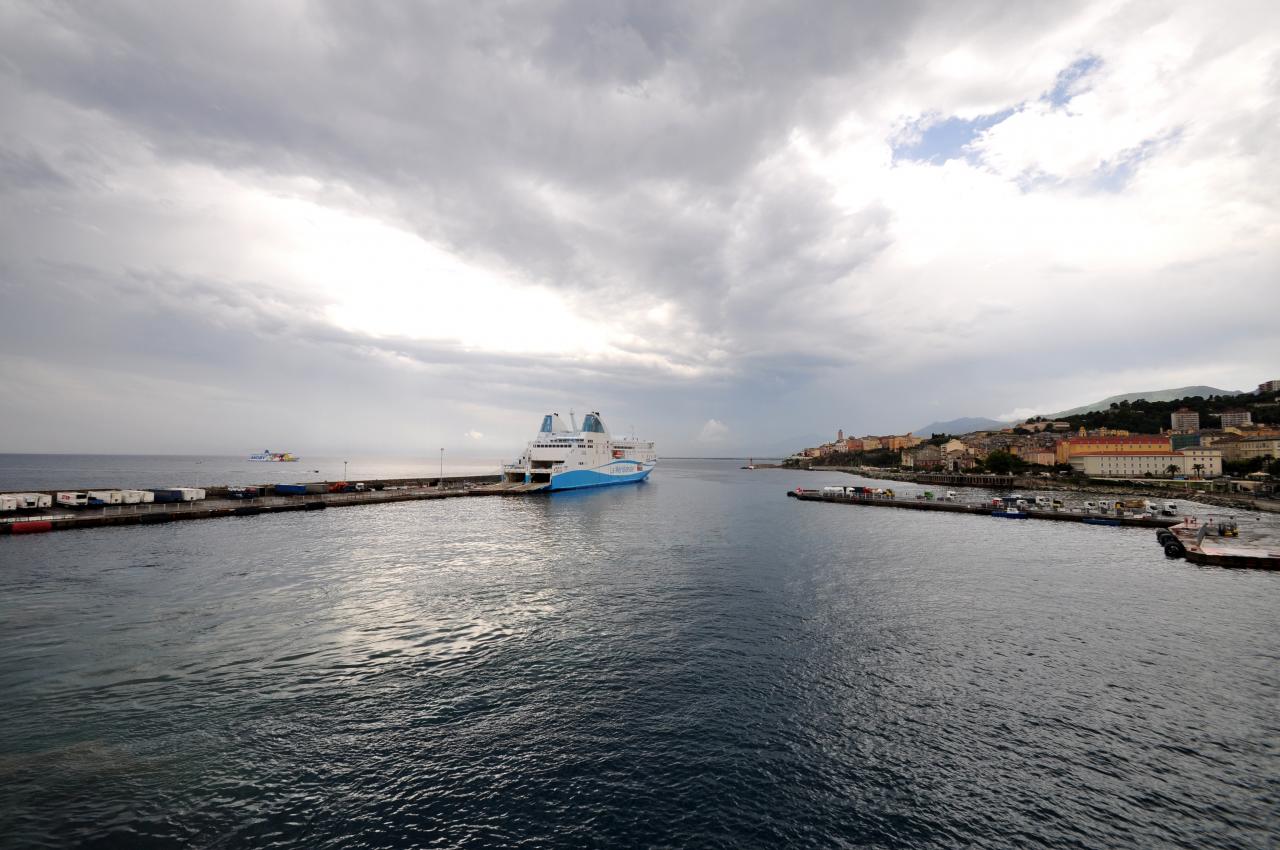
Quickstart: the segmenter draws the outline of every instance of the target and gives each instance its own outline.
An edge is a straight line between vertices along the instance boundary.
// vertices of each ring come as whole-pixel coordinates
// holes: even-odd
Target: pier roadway
[[[353,492],[294,495],[271,495],[248,499],[217,498],[226,488],[215,488],[209,491],[214,497],[192,502],[158,503],[78,508],[66,508],[61,506],[5,516],[0,522],[0,534],[23,534],[104,526],[161,524],[177,521],[323,509],[338,507],[461,497],[529,495],[546,489],[547,484],[503,484],[493,478],[471,478],[432,483],[390,485],[384,488]],[[381,482],[368,482],[375,486],[382,486]]]
[[[826,495],[817,490],[790,490],[786,495],[803,501],[816,501],[924,511],[947,512],[991,516],[994,509],[991,504],[979,505],[954,502],[918,500],[900,500],[895,498]],[[1077,513],[1068,511],[1026,509],[1022,511],[1028,519],[1034,519],[1149,528],[1168,528],[1178,523],[1180,519],[1164,517],[1143,517]]]

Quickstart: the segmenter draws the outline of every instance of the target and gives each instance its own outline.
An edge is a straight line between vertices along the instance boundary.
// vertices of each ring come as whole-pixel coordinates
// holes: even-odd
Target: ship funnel
[[[539,433],[564,433],[569,431],[558,413],[552,413],[544,416]]]

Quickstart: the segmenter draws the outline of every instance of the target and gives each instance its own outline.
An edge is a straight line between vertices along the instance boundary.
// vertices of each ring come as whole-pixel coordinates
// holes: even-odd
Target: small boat
[[[264,450],[263,452],[251,455],[248,460],[258,462],[298,462],[299,458],[289,452],[272,452],[269,450]]]
[[[748,459],[748,464],[739,468],[749,470],[753,470],[756,468],[753,461],[753,457]]]
[[[1004,509],[992,511],[991,516],[1000,518],[1023,519],[1028,518],[1028,514],[1024,511],[1019,510],[1016,508],[1004,508]]]

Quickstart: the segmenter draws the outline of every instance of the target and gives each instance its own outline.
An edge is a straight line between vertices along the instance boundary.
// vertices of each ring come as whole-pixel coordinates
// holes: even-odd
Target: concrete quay
[[[1184,558],[1192,564],[1252,569],[1280,570],[1280,546],[1265,548],[1254,545],[1241,545],[1236,538],[1240,532],[1234,522],[1222,523],[1216,526],[1211,522],[1202,524],[1191,517],[1165,530],[1157,531],[1157,540],[1169,557]]]
[[[1083,482],[1073,478],[933,472],[919,473],[887,468],[812,465],[802,470],[843,472],[873,479],[899,481],[924,485],[984,488],[994,490],[1024,490],[1057,491],[1101,495],[1139,492],[1144,496],[1165,499],[1192,499],[1202,503],[1235,510],[1280,513],[1280,500],[1264,498],[1245,493],[1225,493],[1203,488],[1200,481],[1182,481],[1176,485],[1166,480],[1122,479],[1107,479],[1091,478]]]
[[[988,516],[992,516],[995,510],[991,505],[978,505],[962,503],[890,498],[881,496],[829,495],[817,490],[796,489],[787,492],[788,496],[803,501],[816,501],[922,511],[944,512]],[[1138,527],[1147,528],[1168,528],[1178,523],[1180,519],[1163,517],[1140,517],[1077,513],[1068,511],[1026,509],[1022,511],[1027,519],[1073,522],[1097,525]]]
[[[283,512],[321,510],[331,508],[461,497],[529,495],[544,490],[548,485],[504,484],[497,475],[448,479],[401,479],[369,480],[363,483],[372,488],[361,492],[318,493],[299,495],[269,495],[245,499],[227,498],[227,487],[206,488],[209,497],[200,501],[77,508],[53,507],[6,517],[0,524],[0,535],[15,535],[96,527],[163,524],[169,522],[228,517],[244,517]]]

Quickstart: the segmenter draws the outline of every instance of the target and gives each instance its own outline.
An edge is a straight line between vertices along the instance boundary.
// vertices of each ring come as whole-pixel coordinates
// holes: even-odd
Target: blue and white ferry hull
[[[629,461],[615,461],[601,468],[573,470],[552,474],[549,490],[553,491],[588,488],[641,482],[652,472],[656,464],[639,464]]]

